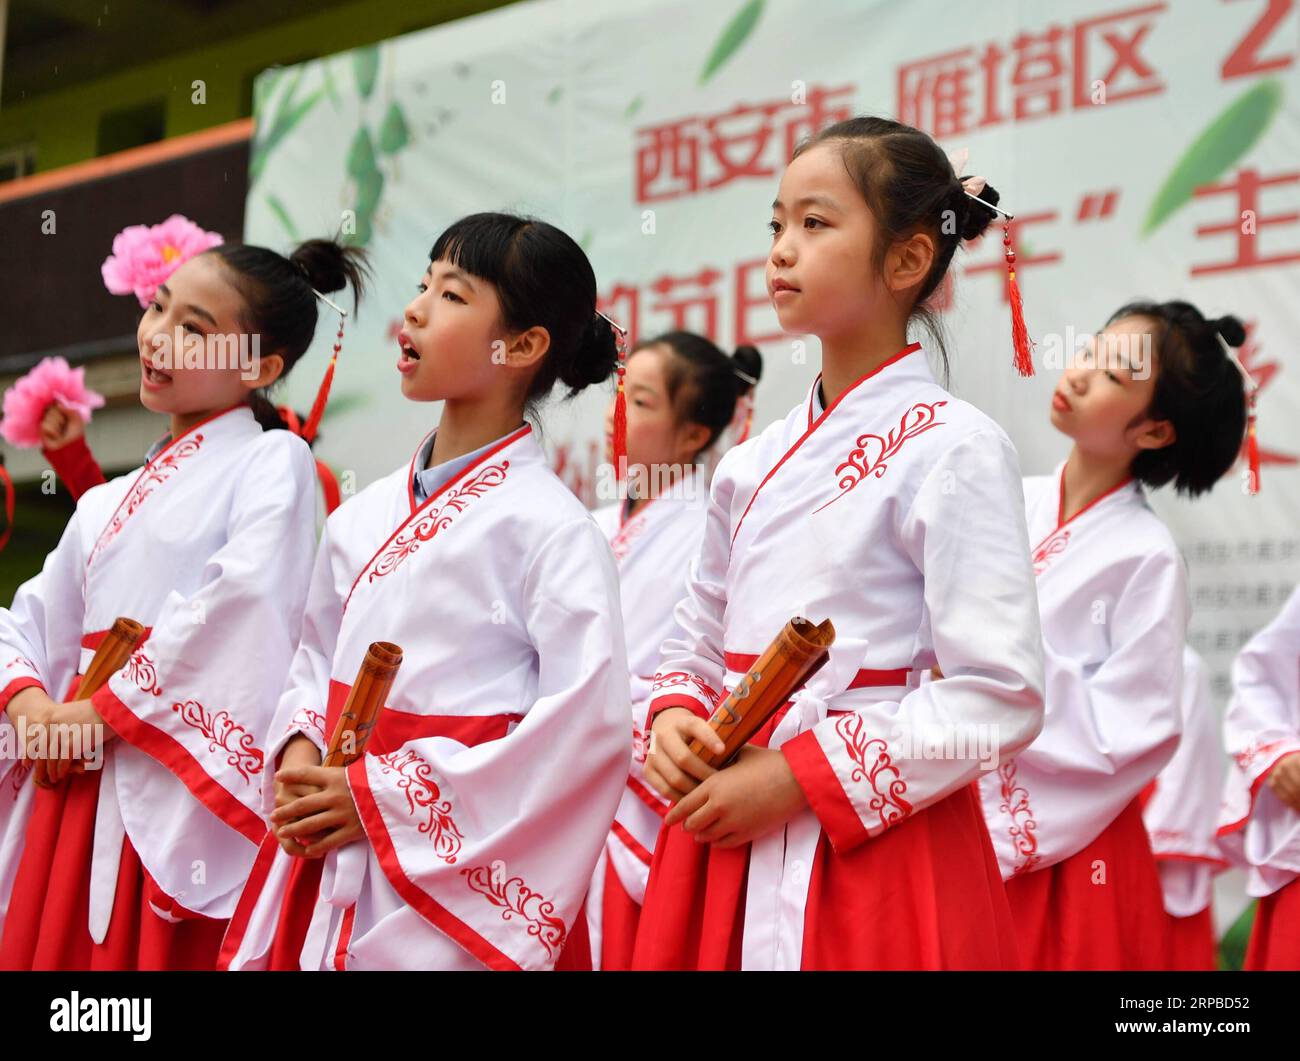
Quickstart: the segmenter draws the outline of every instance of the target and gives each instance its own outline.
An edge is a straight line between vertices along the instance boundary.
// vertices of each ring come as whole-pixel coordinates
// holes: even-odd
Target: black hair
[[[667,347],[673,356],[665,364],[666,385],[669,399],[678,422],[698,423],[710,430],[709,437],[694,456],[695,460],[714,443],[733,418],[737,401],[755,387],[741,373],[756,381],[761,378],[763,361],[760,351],[752,345],[740,345],[730,357],[708,338],[690,331],[670,331],[637,344],[635,351],[659,344]]]
[[[1173,481],[1176,492],[1194,497],[1207,491],[1233,466],[1240,452],[1247,420],[1245,384],[1241,372],[1225,352],[1219,337],[1231,347],[1241,347],[1247,335],[1239,318],[1229,315],[1208,321],[1196,307],[1186,301],[1155,302],[1135,299],[1113,313],[1106,324],[1128,317],[1143,317],[1154,325],[1153,343],[1155,382],[1149,417],[1170,422],[1176,435],[1173,443],[1159,449],[1142,449],[1130,468],[1136,480],[1155,488]]]
[[[310,345],[316,330],[321,306],[313,290],[326,294],[352,286],[354,312],[364,292],[369,273],[365,251],[327,239],[311,239],[299,244],[287,257],[265,247],[246,244],[222,244],[203,252],[217,257],[231,274],[232,281],[245,303],[243,322],[246,331],[258,334],[263,352],[279,354],[285,364],[277,382],[285,378]],[[255,417],[264,429],[285,428],[284,420],[266,394],[260,389],[253,392],[250,403]]]
[[[946,373],[948,364],[945,336],[936,311],[926,303],[941,285],[959,243],[981,237],[996,214],[968,197],[946,154],[928,134],[900,122],[875,116],[858,116],[835,123],[800,143],[792,155],[792,160],[813,146],[828,143],[839,147],[845,168],[874,216],[882,236],[873,249],[873,264],[880,269],[891,244],[923,230],[935,239],[935,255],[929,272],[918,290],[909,320],[916,317],[934,338]],[[1001,196],[987,183],[977,197],[984,202],[996,206]]]
[[[588,386],[608,381],[617,368],[617,347],[614,332],[607,319],[596,313],[597,289],[595,274],[585,252],[569,235],[551,224],[532,217],[496,212],[481,212],[461,218],[440,234],[430,253],[430,261],[444,260],[492,284],[500,301],[503,325],[514,333],[535,326],[545,327],[551,341],[530,385],[524,400],[530,408],[548,397],[558,381],[567,386],[570,399]]]

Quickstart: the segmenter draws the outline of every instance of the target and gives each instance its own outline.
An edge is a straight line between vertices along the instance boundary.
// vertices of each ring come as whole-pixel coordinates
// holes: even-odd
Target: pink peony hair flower
[[[84,368],[72,369],[64,358],[50,357],[42,360],[29,372],[14,383],[5,393],[3,399],[3,418],[0,422],[0,436],[16,447],[33,448],[41,446],[40,423],[48,407],[55,401],[88,422],[92,411],[105,405],[104,397],[84,386]]]
[[[142,308],[148,305],[157,289],[181,264],[198,254],[222,243],[220,234],[206,231],[180,214],[173,214],[160,224],[152,226],[136,225],[126,227],[114,238],[111,255],[104,261],[101,270],[106,287],[113,294],[135,294]]]

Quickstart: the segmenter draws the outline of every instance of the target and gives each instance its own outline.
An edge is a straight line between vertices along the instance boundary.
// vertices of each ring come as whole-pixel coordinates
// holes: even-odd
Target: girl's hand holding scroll
[[[657,714],[651,729],[651,745],[644,771],[647,782],[666,799],[676,802],[717,771],[689,750],[690,741],[697,739],[720,755],[724,748],[723,742],[706,722],[685,708],[669,708]]]

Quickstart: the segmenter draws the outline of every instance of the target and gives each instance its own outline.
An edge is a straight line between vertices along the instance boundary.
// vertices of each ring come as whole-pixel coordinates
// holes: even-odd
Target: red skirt
[[[1166,913],[1170,952],[1168,969],[1179,971],[1213,971],[1217,969],[1217,948],[1212,921],[1211,908],[1207,907],[1199,913],[1185,917],[1177,917]]]
[[[601,921],[601,969],[607,971],[626,971],[631,969],[638,924],[641,914],[641,906],[632,899],[622,884],[610,856],[606,854]]]
[[[839,856],[823,832],[814,858],[805,913],[801,964],[803,969],[1015,969],[1018,965],[1011,915],[982,811],[977,784],[971,784]],[[659,833],[638,928],[632,966],[636,969],[740,969],[749,846],[725,849],[697,842],[678,824]],[[766,745],[779,713],[759,733],[752,743]]]
[[[1273,893],[1259,899],[1243,968],[1252,971],[1300,971],[1300,877]]]
[[[89,931],[90,881],[95,821],[102,770],[70,776],[55,788],[37,790],[0,944],[0,970],[213,970],[227,922],[193,915],[172,923],[154,913],[149,901],[164,909],[177,909],[143,867],[128,838],[123,841],[113,908],[105,942],[96,945]]]
[[[1055,865],[1011,879],[1006,886],[1020,944],[1021,961],[1028,970],[1162,970],[1169,966],[1169,939],[1158,869],[1142,819],[1140,805],[1135,798],[1105,830],[1084,849]],[[1104,870],[1104,880],[1094,883],[1094,876]]]

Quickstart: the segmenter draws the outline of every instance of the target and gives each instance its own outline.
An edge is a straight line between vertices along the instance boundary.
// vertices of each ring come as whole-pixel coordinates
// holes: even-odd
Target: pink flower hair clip
[[[134,294],[142,308],[148,306],[160,284],[164,283],[177,268],[194,256],[222,243],[223,239],[219,234],[205,230],[180,214],[173,214],[160,224],[128,226],[115,236],[111,255],[104,261],[101,270],[105,286],[112,294]]]

